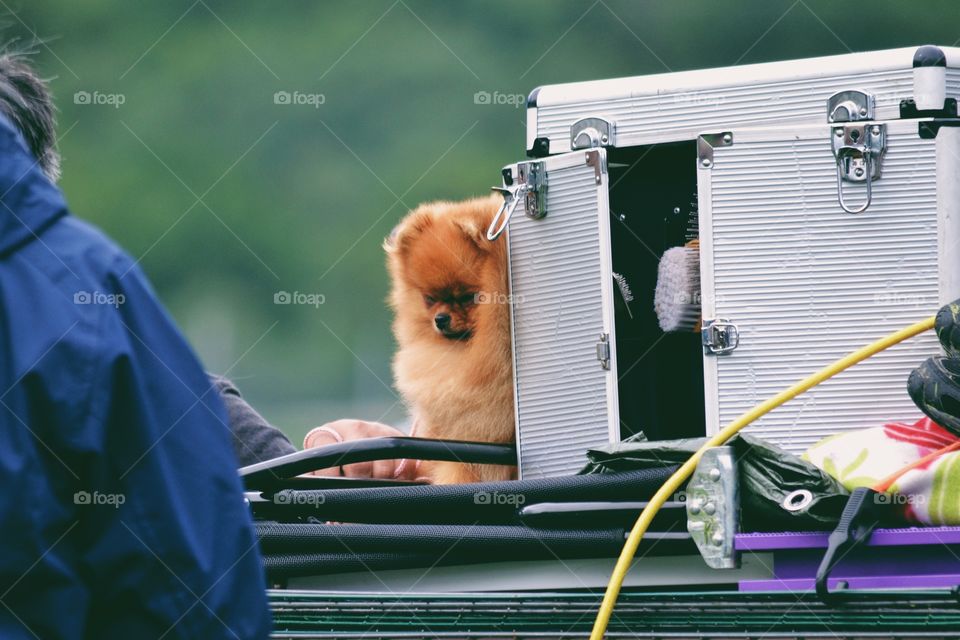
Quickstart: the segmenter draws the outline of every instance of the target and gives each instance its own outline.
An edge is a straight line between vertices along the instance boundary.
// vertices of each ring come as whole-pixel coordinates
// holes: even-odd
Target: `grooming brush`
[[[666,251],[661,258],[658,269],[658,277],[654,299],[654,307],[661,329],[666,332],[699,332],[701,325],[701,307],[699,253],[699,239],[688,241],[683,247],[675,247]]]
[[[632,321],[633,317],[630,307],[630,303],[634,301],[634,297],[628,283],[623,275],[613,271],[613,278],[619,290],[625,305],[629,317]]]

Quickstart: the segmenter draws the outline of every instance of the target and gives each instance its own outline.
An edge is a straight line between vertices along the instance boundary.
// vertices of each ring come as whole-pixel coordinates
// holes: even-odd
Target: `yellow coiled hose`
[[[602,640],[606,631],[626,574],[632,562],[639,544],[656,514],[665,502],[680,489],[692,474],[704,452],[710,448],[722,445],[744,428],[764,415],[813,387],[860,362],[888,348],[934,327],[935,317],[930,317],[889,335],[850,354],[797,383],[748,411],[732,422],[711,438],[674,473],[649,501],[631,530],[612,573],[589,640]]]

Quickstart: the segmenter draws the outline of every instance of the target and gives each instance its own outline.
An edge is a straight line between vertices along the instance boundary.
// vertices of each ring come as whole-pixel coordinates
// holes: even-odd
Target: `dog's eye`
[[[466,293],[456,298],[456,302],[461,305],[467,305],[475,303],[476,293]]]
[[[427,295],[423,296],[424,301],[427,306],[431,306],[435,304],[436,303],[436,299],[431,296]]]

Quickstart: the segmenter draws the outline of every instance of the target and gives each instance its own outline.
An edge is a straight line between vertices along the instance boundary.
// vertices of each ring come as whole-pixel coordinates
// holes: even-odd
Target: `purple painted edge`
[[[737,534],[735,540],[735,550],[740,551],[761,551],[818,548],[827,548],[828,532],[784,532],[782,533],[747,533]],[[894,546],[960,544],[960,527],[921,527],[886,529],[877,529],[873,534],[867,546]]]
[[[831,589],[836,588],[837,583],[841,580],[847,580],[850,589],[912,589],[951,588],[960,584],[960,575],[952,574],[937,575],[858,577],[841,577],[829,579]],[[815,588],[815,580],[806,578],[780,580],[775,579],[740,581],[738,590],[750,592],[771,591],[812,592]]]

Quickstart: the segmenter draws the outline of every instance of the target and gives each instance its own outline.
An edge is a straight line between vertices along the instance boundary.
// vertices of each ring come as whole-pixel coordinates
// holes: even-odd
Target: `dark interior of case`
[[[621,437],[625,438],[642,431],[650,441],[705,436],[703,352],[698,333],[664,333],[659,327],[653,304],[659,260],[664,251],[697,237],[697,157],[695,140],[676,143],[609,150],[610,196],[613,271],[625,277],[634,298],[628,308],[615,283],[614,287],[617,365]]]

